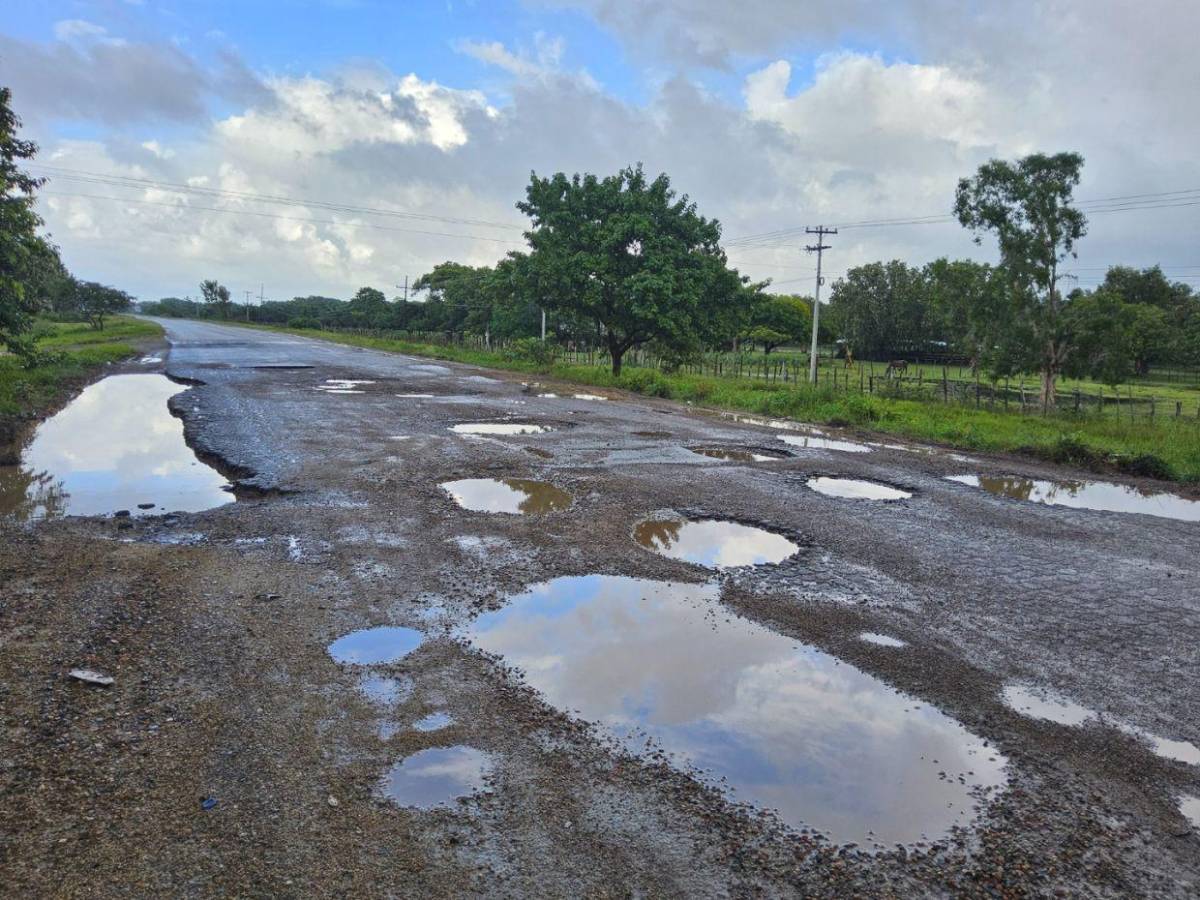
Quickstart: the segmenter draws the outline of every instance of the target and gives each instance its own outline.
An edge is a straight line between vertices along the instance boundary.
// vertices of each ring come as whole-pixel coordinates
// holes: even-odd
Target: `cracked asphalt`
[[[0,874],[7,896],[767,896],[967,896],[1192,897],[1200,893],[1200,837],[1178,810],[1179,797],[1200,795],[1200,766],[1159,756],[1133,730],[1200,746],[1200,525],[1167,519],[1019,503],[945,480],[954,473],[1095,477],[1017,458],[978,456],[975,464],[929,447],[853,453],[787,447],[776,427],[616,392],[603,401],[574,399],[569,386],[528,386],[512,375],[217,324],[163,320],[171,347],[160,370],[193,386],[170,401],[195,451],[234,480],[239,501],[204,513],[0,524]],[[784,563],[718,575],[728,608],[824,651],[951,715],[1008,757],[1008,784],[969,827],[927,844],[872,853],[793,830],[690,776],[661,754],[628,757],[597,729],[548,706],[503,664],[452,638],[455,631],[529,585],[566,575],[604,574],[700,583],[713,574],[643,550],[630,539],[635,522],[662,510],[755,523],[791,536],[802,551]],[[414,810],[388,803],[377,790],[384,771],[416,750],[459,744],[489,751],[496,765],[485,791],[448,809]],[[349,631],[379,625],[415,626],[430,636],[411,656],[378,670],[405,685],[393,709],[383,712],[359,690],[360,672],[332,661],[326,646]],[[438,484],[458,478],[503,477],[547,480],[573,496],[571,509],[523,517],[460,510]],[[1101,714],[1081,727],[1019,716],[1000,701],[1002,686],[1015,680],[1048,688]],[[886,504],[829,498],[804,486],[818,474],[864,478],[905,488],[913,498]],[[532,436],[464,437],[449,430],[462,422],[534,422],[554,429]],[[688,452],[699,445],[770,449],[788,458],[762,463],[725,462]],[[82,664],[115,676],[112,688],[90,688],[65,676]],[[403,727],[434,711],[447,711],[454,724],[429,732]],[[884,632],[909,642],[902,652],[857,640],[860,631]],[[346,394],[317,390],[329,379],[370,380]]]

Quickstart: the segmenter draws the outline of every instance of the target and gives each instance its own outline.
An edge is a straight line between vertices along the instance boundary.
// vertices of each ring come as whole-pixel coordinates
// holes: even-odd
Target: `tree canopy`
[[[44,180],[31,176],[20,168],[19,161],[32,159],[36,153],[36,144],[18,137],[21,122],[11,108],[11,91],[0,86],[0,344],[27,358],[32,354],[32,345],[25,336],[32,323],[32,318],[39,305],[29,284],[39,256],[47,247],[36,233],[42,222],[33,209],[36,192]]]

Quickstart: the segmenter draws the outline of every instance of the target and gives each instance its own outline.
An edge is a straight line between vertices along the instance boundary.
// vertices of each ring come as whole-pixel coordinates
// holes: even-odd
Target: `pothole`
[[[1200,829],[1200,797],[1185,795],[1179,799],[1179,808],[1180,812],[1194,828]]]
[[[806,484],[810,489],[827,496],[843,499],[862,499],[880,501],[894,501],[912,498],[913,493],[867,480],[820,476],[808,479]]]
[[[325,383],[315,386],[316,391],[331,394],[361,394],[367,393],[359,388],[365,385],[372,385],[377,383],[373,380],[353,379],[326,379]]]
[[[802,449],[812,449],[829,450],[852,453],[870,453],[872,449],[864,444],[818,436],[806,435],[781,435],[778,439],[792,446]]]
[[[948,480],[984,490],[993,495],[1016,500],[1081,509],[1141,514],[1192,522],[1200,521],[1200,501],[1189,500],[1172,494],[1151,491],[1120,484],[1091,481],[1057,481],[1034,479],[1017,476],[989,476],[973,475],[946,476]]]
[[[765,529],[729,521],[711,519],[697,520],[664,517],[644,520],[635,526],[633,535],[636,542],[645,548],[671,558],[712,568],[721,568],[779,563],[798,552],[799,546],[784,536]]]
[[[554,430],[549,426],[527,423],[462,423],[451,426],[450,430],[457,434],[470,435],[531,435],[544,433]]]
[[[568,509],[573,501],[571,495],[550,483],[527,479],[503,479],[475,478],[446,482],[440,485],[461,508],[479,512],[536,515]]]
[[[895,637],[879,633],[871,632],[863,632],[858,635],[859,640],[881,647],[898,649],[907,647],[909,645],[905,641]]]
[[[1004,783],[1004,757],[947,715],[830,655],[736,615],[719,603],[716,585],[660,582],[613,576],[560,577],[513,597],[503,609],[483,614],[467,628],[470,642],[514,668],[555,707],[606,727],[629,752],[669,762],[740,801],[775,811],[790,827],[815,829],[834,841],[879,846],[938,838],[973,819],[976,801]]]
[[[331,643],[328,648],[329,654],[336,662],[355,665],[372,665],[394,662],[406,656],[420,646],[424,639],[422,632],[412,628],[392,626],[382,626],[352,632]]]
[[[189,389],[160,374],[113,375],[87,387],[62,410],[38,426],[16,465],[0,466],[0,513],[24,520],[50,519],[66,515],[160,515],[167,512],[197,512],[230,503],[235,499],[224,476],[197,458],[184,439],[183,423],[169,412],[168,399]]]
[[[732,448],[726,447],[698,447],[691,448],[691,452],[711,458],[726,461],[747,463],[779,461],[787,458],[785,454],[765,452],[757,449]]]
[[[429,714],[414,722],[412,726],[416,731],[423,732],[430,732],[440,730],[449,727],[454,721],[450,715],[444,712],[435,712]]]
[[[1009,684],[1002,690],[1002,698],[1005,704],[1015,711],[1027,717],[1046,720],[1065,726],[1078,726],[1087,721],[1099,718],[1098,714],[1094,711],[1048,690],[1021,684]]]
[[[380,789],[383,795],[400,806],[428,809],[453,805],[457,800],[467,797],[481,789],[493,768],[492,755],[464,744],[450,747],[424,749],[397,762],[384,776]]]

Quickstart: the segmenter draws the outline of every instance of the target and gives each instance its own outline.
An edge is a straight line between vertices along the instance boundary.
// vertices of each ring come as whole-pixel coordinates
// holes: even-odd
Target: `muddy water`
[[[199,460],[185,442],[182,422],[169,414],[168,399],[188,389],[159,374],[113,375],[89,386],[71,403],[36,429],[17,466],[0,466],[0,515],[13,515],[22,520],[52,518],[64,515],[103,515],[125,510],[132,515],[149,515],[175,511],[196,512],[234,501],[225,477]]]
[[[446,482],[440,485],[459,506],[472,511],[529,515],[543,514],[567,509],[571,506],[572,498],[570,494],[546,482],[526,479],[500,479],[476,478]]]
[[[779,563],[796,553],[800,548],[787,538],[760,528],[727,521],[672,519],[646,519],[635,526],[634,539],[643,547],[669,557],[713,568],[719,568]]]
[[[881,501],[893,501],[912,498],[912,493],[888,486],[864,480],[830,477],[817,477],[808,480],[806,484],[811,489],[827,496],[844,499],[863,499]]]
[[[424,635],[416,629],[391,626],[381,626],[352,632],[329,644],[328,651],[336,662],[357,665],[368,665],[394,662],[409,654],[423,642]]]
[[[822,437],[803,435],[782,435],[778,439],[792,446],[803,449],[819,449],[853,453],[871,453],[871,448],[863,444]]]
[[[472,747],[458,745],[453,747],[425,749],[406,757],[394,765],[383,778],[380,790],[387,798],[402,806],[426,809],[451,805],[459,798],[469,796],[482,788],[492,768],[492,760],[489,754]]]
[[[452,426],[450,430],[458,434],[473,435],[528,435],[544,433],[553,430],[548,426],[524,423],[464,423]]]
[[[764,453],[736,448],[710,447],[692,448],[693,453],[724,461],[741,462],[745,463],[777,461],[786,457],[778,455],[769,455]]]
[[[1142,514],[1193,522],[1200,521],[1200,501],[1189,500],[1170,494],[1149,491],[1129,486],[1103,482],[1079,481],[1055,481],[1032,479],[1015,476],[998,476],[959,475],[947,476],[949,480],[984,490],[994,495],[1024,501],[1082,509]]]
[[[837,842],[893,844],[937,837],[973,817],[972,789],[1002,785],[1004,759],[948,716],[825,653],[736,616],[719,603],[717,587],[596,575],[555,579],[516,596],[502,610],[484,614],[471,625],[466,636],[479,647],[524,671],[524,678],[554,706],[606,726],[631,752],[644,753],[647,736],[704,781],[729,789],[732,799],[776,810],[788,825],[818,829]]]

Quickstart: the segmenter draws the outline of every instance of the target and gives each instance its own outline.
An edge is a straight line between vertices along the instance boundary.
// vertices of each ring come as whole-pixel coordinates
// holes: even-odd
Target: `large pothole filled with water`
[[[440,485],[460,507],[477,512],[537,515],[568,509],[573,501],[571,495],[550,483],[535,480],[508,478],[504,479],[474,478],[445,482]]]
[[[737,616],[719,602],[718,587],[596,575],[558,578],[512,597],[504,608],[480,616],[465,635],[476,646],[524,672],[524,679],[554,707],[605,727],[632,754],[667,751],[677,765],[736,800],[774,811],[790,827],[816,830],[835,842],[880,846],[940,839],[954,826],[970,824],[979,802],[1005,783],[1004,757],[949,716],[828,654]]]
[[[401,806],[425,809],[450,806],[481,789],[493,767],[492,755],[464,744],[450,747],[425,749],[412,754],[397,762],[383,777],[380,789],[384,796]]]
[[[553,430],[550,426],[530,423],[496,422],[488,423],[461,423],[450,427],[450,430],[457,434],[463,435],[486,436],[505,436],[541,434]]]
[[[639,545],[662,555],[711,568],[724,568],[779,563],[798,552],[799,546],[784,536],[761,528],[730,521],[710,519],[694,520],[675,517],[656,517],[638,522],[632,535]]]
[[[957,475],[946,477],[951,481],[982,489],[993,495],[1021,501],[1081,509],[1140,514],[1193,522],[1200,521],[1200,501],[1191,500],[1171,494],[1151,491],[1120,484],[1091,481],[1057,481],[1007,476]]]
[[[810,489],[827,496],[842,499],[889,501],[895,501],[912,498],[913,493],[890,486],[866,480],[824,476],[809,478],[806,484]]]
[[[121,512],[139,515],[203,511],[235,500],[225,477],[197,458],[185,441],[182,422],[169,413],[168,399],[189,389],[160,374],[113,375],[89,386],[62,410],[38,426],[17,465],[0,467],[0,513],[24,520],[53,518],[66,515],[103,515]]]

